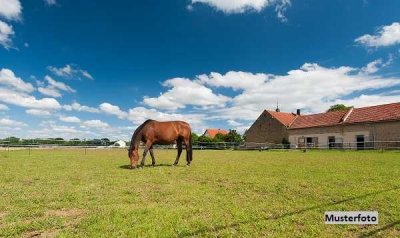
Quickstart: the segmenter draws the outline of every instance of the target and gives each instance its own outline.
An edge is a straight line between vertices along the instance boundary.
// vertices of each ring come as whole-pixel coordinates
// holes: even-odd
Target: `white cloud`
[[[286,22],[286,16],[285,18],[284,13],[291,4],[291,0],[192,0],[190,5],[188,7],[189,10],[193,10],[193,4],[199,3],[206,4],[214,8],[227,14],[238,13],[243,13],[249,11],[254,11],[259,12],[265,8],[271,6],[275,6],[275,10],[279,19]]]
[[[294,112],[299,107],[305,112],[319,112],[324,111],[331,105],[336,103],[344,98],[354,98],[368,90],[368,95],[374,95],[373,90],[384,89],[400,85],[400,78],[392,77],[383,77],[376,74],[379,69],[391,63],[392,59],[390,56],[388,62],[383,62],[381,59],[373,62],[362,68],[356,68],[345,66],[334,68],[327,68],[314,63],[306,63],[298,69],[289,71],[286,75],[276,75],[264,73],[237,72],[233,71],[223,74],[213,72],[208,75],[200,75],[191,80],[185,79],[184,83],[190,85],[190,81],[194,84],[199,85],[211,91],[208,87],[217,88],[228,88],[233,89],[235,93],[232,99],[226,102],[226,106],[222,108],[194,108],[194,110],[203,115],[208,120],[225,119],[232,126],[239,126],[237,120],[247,121],[251,121],[257,118],[263,109],[275,109],[276,101],[279,100],[281,111]],[[175,93],[179,95],[180,91],[173,91],[169,90],[156,99],[162,102],[162,99],[170,104],[153,104],[145,101],[148,105],[157,106],[161,108],[176,109],[192,104],[191,100],[179,100],[174,97]],[[395,99],[397,95],[393,95],[390,99]],[[384,98],[381,94],[375,97]],[[365,96],[359,100],[367,100]],[[209,105],[207,100],[203,106]],[[179,85],[174,85],[173,89]],[[184,92],[189,90],[181,90]]]
[[[38,90],[41,93],[48,96],[57,97],[61,97],[62,95],[60,91],[60,90],[63,91],[71,93],[75,93],[76,91],[74,89],[62,82],[60,82],[56,81],[49,76],[45,76],[45,80],[47,81],[48,85],[47,87],[43,87],[44,83],[39,81],[37,81],[37,82],[38,85],[42,85],[42,87],[39,87]]]
[[[69,86],[64,83],[56,81],[49,76],[45,76],[45,79],[51,87],[59,89],[66,92],[70,92],[73,93],[77,91],[73,89]]]
[[[227,121],[230,126],[232,126],[237,127],[242,125],[243,124],[234,120],[229,120]]]
[[[19,0],[1,0],[0,3],[0,17],[2,17],[9,20],[19,20],[22,12],[22,9],[21,4]]]
[[[2,45],[5,49],[9,49],[12,48],[13,43],[11,38],[13,37],[15,33],[13,30],[12,26],[0,20],[0,45]]]
[[[162,94],[157,98],[153,98],[145,97],[143,101],[146,104],[152,107],[163,109],[174,110],[181,108],[185,108],[185,105],[204,106],[217,106],[222,107],[230,99],[224,95],[218,94],[214,94],[211,89],[207,88],[198,81],[194,81],[184,78],[173,78],[175,79],[170,79],[164,82],[163,86],[172,88],[166,92]]]
[[[38,116],[50,116],[51,114],[52,113],[46,110],[36,109],[29,109],[25,111],[27,112],[26,113],[31,115]]]
[[[75,77],[79,79],[82,77],[93,80],[94,79],[92,75],[87,71],[79,68],[73,65],[70,65],[68,64],[63,67],[58,68],[53,66],[48,66],[48,70],[55,74],[55,75],[66,78],[73,78]]]
[[[81,112],[99,113],[100,111],[99,109],[83,105],[80,104],[76,102],[75,102],[70,105],[64,105],[63,108],[68,111],[72,111],[73,110]]]
[[[73,123],[80,123],[81,121],[78,117],[72,116],[60,116],[59,119],[64,122]]]
[[[219,73],[213,72],[208,75],[200,75],[196,77],[201,81],[199,82],[215,87],[227,87],[231,88],[235,90],[256,88],[264,85],[267,80],[269,75],[260,73],[255,74],[246,72],[237,71],[230,71],[223,75]]]
[[[14,72],[9,69],[1,69],[0,72],[0,84],[4,85],[13,89],[20,90],[18,91],[29,92],[27,93],[34,91],[34,86],[33,88],[32,84],[24,82],[21,78],[15,76]]]
[[[8,106],[3,104],[0,104],[0,111],[4,111],[9,110]]]
[[[52,6],[57,4],[57,1],[55,0],[44,0],[44,1],[47,5]]]
[[[390,25],[384,26],[379,28],[375,35],[366,34],[358,38],[354,41],[360,44],[364,45],[368,47],[378,47],[395,45],[400,43],[400,24],[399,22],[395,22]]]
[[[82,125],[85,129],[87,127],[89,128],[106,129],[110,127],[109,124],[104,122],[100,120],[87,120],[82,123]]]
[[[9,119],[5,118],[1,118],[0,121],[0,126],[3,127],[21,127],[28,126],[25,123]]]
[[[56,110],[61,108],[60,103],[59,105],[58,101],[53,98],[48,98],[36,99],[35,97],[19,92],[3,88],[0,88],[0,101],[10,104],[28,108],[48,110]]]
[[[48,96],[55,97],[60,97],[62,96],[60,92],[57,89],[49,87],[39,87],[38,90],[41,94]]]
[[[118,106],[113,105],[109,103],[102,103],[99,107],[101,111],[107,114],[114,115],[121,119],[122,119],[126,118],[128,114],[120,109]]]

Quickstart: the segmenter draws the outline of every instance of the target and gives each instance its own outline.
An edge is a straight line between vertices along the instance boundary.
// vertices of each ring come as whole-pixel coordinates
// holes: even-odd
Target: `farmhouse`
[[[265,110],[246,133],[246,142],[269,143],[274,143],[276,144],[288,142],[293,146],[306,147],[331,147],[329,148],[348,146],[356,148],[364,148],[364,146],[370,146],[374,147],[379,142],[387,142],[400,141],[400,103],[389,104],[358,108],[307,115],[301,115],[298,109],[296,114],[279,112],[279,110],[273,111]]]
[[[228,131],[221,129],[206,129],[204,133],[203,134],[203,135],[208,137],[210,138],[214,138],[217,134],[221,134],[224,135],[228,134]]]

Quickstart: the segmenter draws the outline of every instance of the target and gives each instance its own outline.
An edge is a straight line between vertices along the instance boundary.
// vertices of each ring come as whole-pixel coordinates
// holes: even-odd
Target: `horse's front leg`
[[[143,157],[141,163],[142,168],[145,164],[145,160],[148,152],[152,146],[152,142],[148,140],[146,143],[145,148],[143,153]]]

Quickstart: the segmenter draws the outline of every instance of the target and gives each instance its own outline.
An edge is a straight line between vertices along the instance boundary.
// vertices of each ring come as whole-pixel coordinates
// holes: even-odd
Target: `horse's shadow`
[[[144,168],[149,168],[162,167],[186,167],[183,165],[177,165],[169,164],[161,163],[163,164],[158,164],[152,165],[150,164],[144,165]],[[131,166],[129,165],[122,165],[118,167],[121,169],[127,169],[131,170]],[[138,166],[140,167],[136,168],[137,169],[143,168],[143,167]]]

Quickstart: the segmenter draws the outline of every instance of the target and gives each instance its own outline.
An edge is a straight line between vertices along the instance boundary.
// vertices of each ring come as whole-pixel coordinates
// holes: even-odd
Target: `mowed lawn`
[[[127,169],[128,160],[126,150],[88,150],[86,156],[83,149],[68,149],[64,150],[33,150],[30,155],[25,151],[0,151],[0,237],[58,236],[63,237],[132,237],[243,236],[256,237],[263,236],[286,237],[400,237],[400,152],[334,151],[310,151],[306,153],[295,151],[194,151],[194,160],[190,169],[185,166],[185,152],[178,167],[171,167],[176,155],[175,150],[155,150],[157,166],[134,170]],[[379,212],[379,225],[324,225],[324,211],[344,211],[369,210]]]

